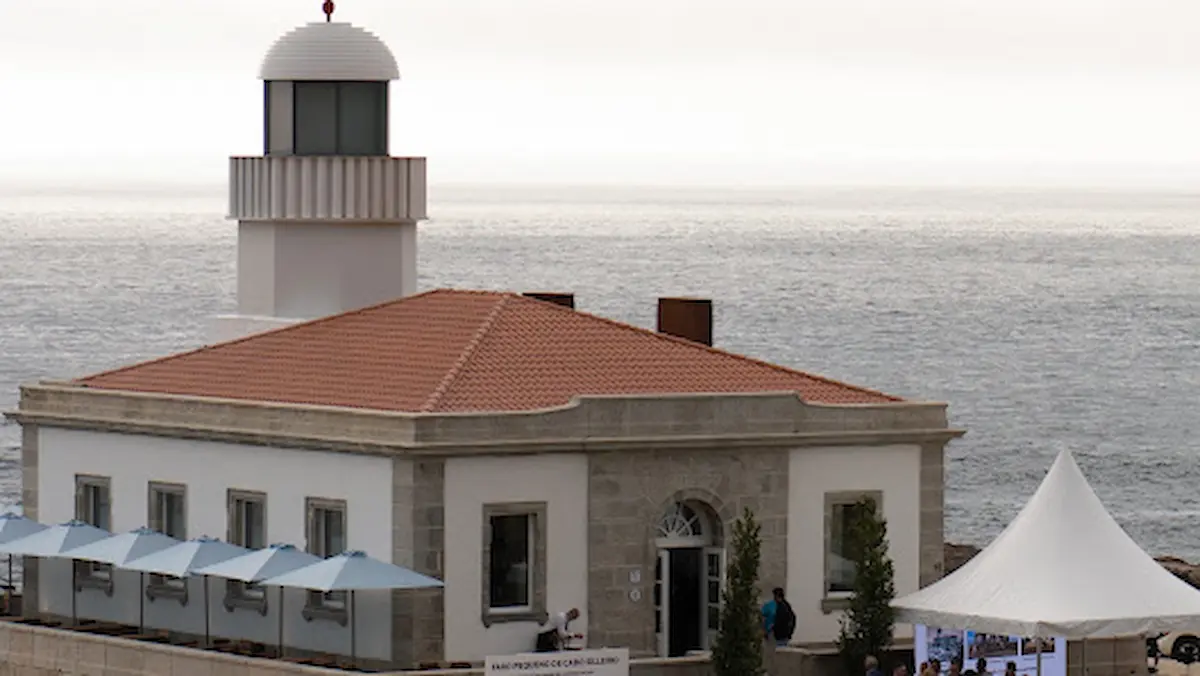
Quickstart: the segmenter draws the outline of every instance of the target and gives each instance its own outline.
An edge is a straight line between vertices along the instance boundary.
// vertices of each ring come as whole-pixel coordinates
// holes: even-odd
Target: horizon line
[[[998,179],[902,181],[874,180],[846,180],[740,183],[720,182],[617,181],[438,181],[429,183],[429,190],[567,191],[705,191],[753,193],[798,190],[836,190],[967,191],[978,190],[1024,192],[1098,192],[1200,194],[1200,183],[1182,178],[1176,182],[1137,181],[1132,180],[1028,181]],[[91,195],[139,194],[149,192],[186,193],[196,197],[227,195],[228,181],[178,180],[34,180],[14,181],[0,178],[0,195],[59,195],[69,192]]]

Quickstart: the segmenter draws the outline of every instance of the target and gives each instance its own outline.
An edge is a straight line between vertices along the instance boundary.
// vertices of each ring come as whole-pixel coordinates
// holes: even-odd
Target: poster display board
[[[987,671],[994,676],[1004,674],[1007,662],[1014,662],[1019,676],[1036,676],[1038,639],[1008,636],[938,628],[916,625],[915,630],[915,661],[919,664],[934,659],[940,660],[942,673],[946,673],[952,660],[961,658],[964,670],[974,670],[979,659],[986,659]],[[1066,638],[1041,638],[1042,676],[1066,676],[1067,669],[1066,650]]]
[[[611,676],[629,676],[629,652],[627,648],[518,654],[499,656],[487,656],[485,663],[485,676]]]

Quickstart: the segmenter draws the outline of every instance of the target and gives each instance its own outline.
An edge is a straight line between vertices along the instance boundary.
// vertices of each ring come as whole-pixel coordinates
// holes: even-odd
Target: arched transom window
[[[706,519],[702,513],[686,503],[682,502],[676,502],[665,513],[658,524],[657,537],[661,544],[683,546],[700,546],[707,543],[711,536]]]

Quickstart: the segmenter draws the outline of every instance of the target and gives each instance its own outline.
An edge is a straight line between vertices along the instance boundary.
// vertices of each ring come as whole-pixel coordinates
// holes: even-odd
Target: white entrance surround
[[[719,519],[710,506],[691,501],[680,501],[672,504],[663,515],[657,527],[656,546],[658,550],[654,582],[655,628],[658,655],[665,657],[671,654],[672,600],[686,594],[684,601],[699,606],[695,617],[698,622],[697,650],[710,650],[715,639],[725,577],[726,557]],[[685,589],[680,587],[680,579],[672,580],[672,569],[685,572],[695,579]]]
[[[828,546],[827,500],[830,495],[878,494],[882,496],[883,514],[887,521],[890,555],[895,565],[895,588],[898,598],[919,588],[919,532],[921,449],[915,445],[896,446],[803,448],[790,451],[787,534],[787,595],[797,617],[795,640],[816,643],[833,641],[838,635],[840,612],[823,610],[822,600],[838,598],[837,593],[826,593],[826,553]],[[897,625],[897,638],[911,637],[911,626]]]
[[[481,593],[484,583],[485,506],[545,503],[545,560],[549,567],[544,574],[546,610],[550,614],[578,607],[582,615],[570,625],[573,633],[588,634],[588,458],[583,452],[503,457],[454,457],[446,459],[444,469],[445,540],[444,573],[444,613],[445,659],[452,661],[482,661],[485,656],[529,652],[534,648],[539,624],[534,621],[499,621],[484,626]]]
[[[186,486],[185,518],[188,538],[204,535],[226,539],[228,490],[257,491],[266,495],[266,541],[306,546],[306,498],[346,501],[348,547],[388,561],[392,551],[392,459],[380,457],[50,428],[39,428],[38,520],[51,525],[75,518],[76,474],[108,478],[111,486],[111,524],[116,533],[147,525],[150,481]],[[210,580],[210,623],[213,636],[276,643],[278,635],[278,610],[274,593],[268,595],[266,617],[253,610],[223,608],[225,584]],[[296,591],[285,597],[285,641],[290,645],[331,652],[346,652],[349,639],[348,628],[328,620],[305,621],[301,616],[306,592]],[[139,615],[137,573],[116,571],[112,598],[91,587],[77,593],[79,617],[138,625]],[[362,658],[391,659],[391,609],[389,593],[362,592],[356,596],[357,650]],[[182,609],[177,599],[161,598],[145,604],[146,625],[203,635],[203,583],[197,579],[190,581],[188,605]],[[71,614],[71,562],[43,560],[39,567],[39,610],[66,617]]]

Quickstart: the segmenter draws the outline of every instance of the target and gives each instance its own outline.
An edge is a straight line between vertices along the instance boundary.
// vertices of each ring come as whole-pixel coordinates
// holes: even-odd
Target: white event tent
[[[1162,567],[1127,535],[1100,502],[1068,451],[1060,454],[1035,494],[1008,527],[985,549],[958,570],[934,584],[892,602],[898,622],[1007,635],[1077,639],[1124,637],[1200,627],[1200,592]]]

